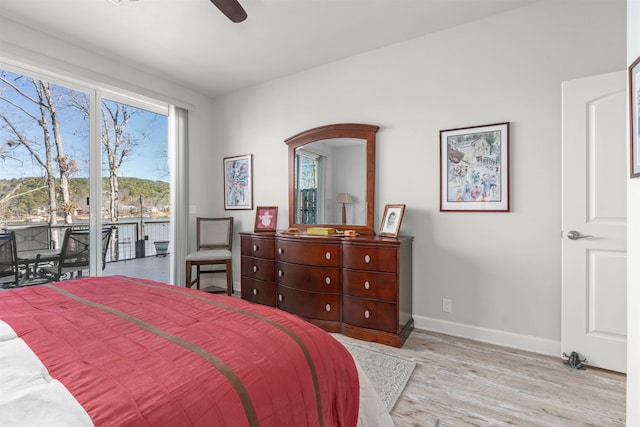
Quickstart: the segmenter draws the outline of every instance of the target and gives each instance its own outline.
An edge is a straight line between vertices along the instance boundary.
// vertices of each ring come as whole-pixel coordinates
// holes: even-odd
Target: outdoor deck
[[[164,283],[168,283],[170,278],[170,257],[157,256],[147,256],[149,257],[129,259],[124,261],[110,262],[107,263],[102,273],[104,275],[125,275],[133,277],[144,278],[159,281]]]
[[[102,272],[103,276],[108,275],[125,275],[131,277],[143,278],[158,281],[164,283],[169,283],[170,277],[170,260],[169,256],[164,257],[160,256],[148,256],[150,257],[132,259],[130,260],[107,263],[104,271]],[[202,279],[201,286],[202,291],[215,293],[226,293],[226,279],[223,270],[220,275],[210,276]],[[234,292],[234,296],[239,296],[240,292]]]
[[[135,277],[146,278],[166,283],[170,282],[170,258],[167,253],[169,243],[169,220],[165,218],[154,218],[141,221],[120,221],[116,223],[106,224],[104,230],[111,230],[108,249],[103,248],[103,260],[107,262],[102,275],[114,275],[119,274]],[[65,232],[71,226],[63,225],[53,227],[45,223],[18,223],[14,224],[4,224],[0,230],[11,231],[15,233],[18,256],[21,271],[23,275],[22,283],[28,285],[43,283],[42,279],[33,274],[34,263],[38,260],[57,261],[60,250]],[[84,229],[87,225],[73,224],[73,228]],[[144,233],[144,239],[136,238]]]

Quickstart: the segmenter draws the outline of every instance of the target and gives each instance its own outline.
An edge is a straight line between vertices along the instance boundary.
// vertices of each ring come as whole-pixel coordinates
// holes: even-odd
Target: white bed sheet
[[[0,320],[0,424],[15,427],[28,426],[75,427],[93,426],[91,419],[74,397],[60,382],[52,378],[43,364],[23,340],[19,338],[8,324]]]

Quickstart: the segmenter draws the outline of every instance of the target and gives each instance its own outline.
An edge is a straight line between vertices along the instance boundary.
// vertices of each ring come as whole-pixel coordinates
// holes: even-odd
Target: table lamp
[[[346,226],[346,204],[350,204],[354,202],[350,193],[339,193],[336,198],[336,202],[342,204],[342,224]]]

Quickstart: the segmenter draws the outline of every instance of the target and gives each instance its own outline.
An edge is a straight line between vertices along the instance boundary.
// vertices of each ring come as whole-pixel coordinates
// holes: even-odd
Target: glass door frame
[[[85,93],[89,96],[89,118],[88,123],[89,141],[88,175],[89,183],[89,222],[90,244],[90,265],[89,274],[93,276],[102,276],[101,230],[102,226],[102,164],[101,127],[101,103],[103,98],[151,111],[167,116],[167,120],[171,122],[172,118],[170,114],[171,108],[170,103],[157,100],[119,88],[106,88],[99,84],[90,82],[86,79],[78,78],[45,69],[45,67],[32,66],[0,56],[0,68],[32,78],[37,79]],[[172,202],[170,208],[170,234],[172,239],[175,235],[175,213],[182,210],[173,203],[175,199],[173,194],[174,188],[185,188],[181,174],[174,175],[177,162],[184,161],[184,158],[178,159],[172,158],[175,151],[173,147],[176,143],[175,136],[170,130],[168,137],[168,143],[167,152],[169,157],[170,183],[172,195]],[[171,252],[171,261],[170,278],[166,278],[168,283],[173,283],[176,276],[177,263],[175,254]],[[184,248],[176,247],[175,252],[184,252]]]
[[[90,194],[91,200],[99,200],[95,207],[90,203],[90,237],[92,244],[100,244],[100,232],[103,223],[102,210],[103,179],[102,174],[103,160],[101,140],[102,136],[102,101],[105,100],[148,111],[166,117],[167,121],[167,152],[169,168],[169,180],[171,199],[173,201],[173,182],[176,178],[171,166],[173,162],[173,153],[171,147],[175,144],[170,125],[171,119],[171,109],[169,104],[136,94],[128,94],[122,90],[116,90],[98,89],[92,107],[98,113],[92,115],[92,136],[97,143],[91,145],[92,152],[91,157],[92,165],[99,171],[97,179],[90,179]],[[169,251],[168,255],[171,267],[169,277],[162,281],[173,284],[175,273],[175,251]],[[175,216],[175,204],[170,201],[169,224],[170,241],[173,240]],[[92,256],[92,261],[97,263],[90,271],[102,272],[101,267],[101,256],[96,257]],[[95,217],[95,227],[93,224]]]

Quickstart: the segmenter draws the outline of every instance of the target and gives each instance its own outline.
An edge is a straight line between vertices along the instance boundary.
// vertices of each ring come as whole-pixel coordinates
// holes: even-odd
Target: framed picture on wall
[[[385,237],[391,237],[395,238],[398,236],[404,213],[405,208],[405,204],[386,204],[383,215],[379,235]]]
[[[241,155],[243,156],[228,157],[223,159],[224,181],[224,210],[249,210],[253,208],[252,193],[252,155]]]
[[[630,131],[631,129],[630,141],[631,145],[630,150],[630,178],[640,177],[640,148],[639,144],[640,138],[640,116],[639,112],[640,92],[640,57],[633,62],[629,69],[630,111]]]
[[[440,131],[440,211],[495,212],[508,212],[510,208],[509,183],[509,122],[446,130]]]
[[[254,229],[255,232],[272,232],[276,231],[277,220],[278,206],[258,206],[256,209],[256,213]]]

